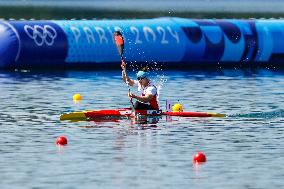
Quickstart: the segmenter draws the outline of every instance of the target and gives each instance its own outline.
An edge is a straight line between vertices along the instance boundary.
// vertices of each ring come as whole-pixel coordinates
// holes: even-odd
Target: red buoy
[[[206,157],[204,153],[203,152],[200,152],[196,153],[193,157],[193,163],[202,163],[206,162]]]
[[[58,138],[57,136],[56,143],[58,145],[66,145],[67,143],[67,138],[64,136],[59,136]]]

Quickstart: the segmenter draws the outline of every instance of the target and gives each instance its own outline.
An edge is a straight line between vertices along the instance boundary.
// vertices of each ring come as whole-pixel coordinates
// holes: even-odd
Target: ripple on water
[[[172,188],[200,187],[205,188],[275,188],[284,185],[282,177],[284,169],[280,162],[284,161],[283,153],[284,149],[280,144],[284,142],[283,131],[284,120],[283,111],[284,104],[283,91],[283,82],[284,78],[281,73],[261,72],[251,74],[231,71],[217,72],[163,72],[163,77],[157,76],[156,81],[162,82],[160,96],[161,107],[165,107],[165,100],[169,99],[174,103],[179,102],[183,104],[185,111],[205,111],[225,113],[229,116],[225,118],[181,118],[175,117],[170,120],[163,117],[155,123],[136,123],[127,119],[105,122],[92,121],[88,122],[59,122],[59,115],[64,112],[77,111],[87,109],[103,109],[129,106],[129,100],[126,95],[128,89],[120,80],[120,71],[95,71],[85,72],[74,71],[58,73],[46,73],[28,72],[24,73],[0,72],[1,109],[0,120],[0,163],[1,173],[0,188],[50,188],[54,187],[67,188],[81,187],[86,188],[100,187],[109,188]],[[203,151],[207,157],[207,163],[197,167],[192,165],[192,156],[198,151]],[[63,147],[55,146],[55,138],[64,134],[68,139],[68,145]],[[72,102],[72,95],[79,92],[83,97],[83,101],[77,105]],[[130,76],[135,76],[131,71]]]

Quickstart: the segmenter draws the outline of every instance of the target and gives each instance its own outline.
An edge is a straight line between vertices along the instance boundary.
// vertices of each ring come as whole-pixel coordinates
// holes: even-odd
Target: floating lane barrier
[[[106,68],[112,64],[116,64],[120,63],[120,58],[113,40],[113,35],[114,31],[121,31],[125,39],[125,51],[124,55],[126,60],[141,63],[151,63],[155,62],[166,63],[173,66],[211,66],[226,65],[230,66],[239,65],[257,65],[284,64],[284,20],[275,19],[263,20],[247,20],[225,19],[218,20],[212,19],[201,20],[180,18],[157,18],[155,19],[119,20],[63,20],[29,21],[0,21],[0,68],[66,67],[75,67],[78,65],[88,68],[91,66],[105,66]]]

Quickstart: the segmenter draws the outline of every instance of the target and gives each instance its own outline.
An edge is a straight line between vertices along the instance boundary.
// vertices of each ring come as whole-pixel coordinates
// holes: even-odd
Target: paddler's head
[[[149,82],[149,73],[145,71],[141,71],[143,70],[139,71],[138,71],[136,75],[137,77],[138,82],[143,86],[147,86]]]

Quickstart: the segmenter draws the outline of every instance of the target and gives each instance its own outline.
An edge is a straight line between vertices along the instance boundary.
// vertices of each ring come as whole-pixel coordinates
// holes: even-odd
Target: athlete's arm
[[[128,93],[129,98],[134,98],[141,102],[147,103],[150,102],[153,97],[157,94],[157,90],[156,88],[151,86],[152,87],[148,87],[145,92],[145,95],[144,96],[140,96],[130,93]]]
[[[134,80],[133,80],[127,76],[126,68],[126,64],[123,60],[121,65],[122,71],[122,78],[125,83],[131,86],[135,85],[134,84]]]
[[[151,100],[154,96],[155,95],[149,94],[145,94],[145,96],[139,96],[132,93],[128,93],[128,97],[130,98],[134,98],[141,102],[146,103],[150,102]]]

